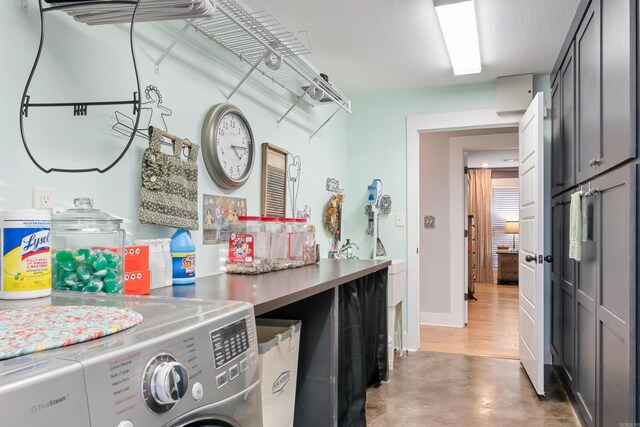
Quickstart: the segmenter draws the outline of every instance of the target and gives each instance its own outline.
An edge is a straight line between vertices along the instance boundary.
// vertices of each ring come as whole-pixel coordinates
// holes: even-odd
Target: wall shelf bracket
[[[257,61],[253,64],[251,68],[244,76],[240,81],[232,90],[226,98],[228,101],[242,85],[253,71],[257,68],[266,56],[268,55],[269,51],[267,50],[264,54],[257,59]]]
[[[307,92],[303,92],[297,99],[294,103],[284,114],[281,118],[277,120],[277,124],[279,125],[284,119],[299,103],[304,97],[306,93]]]
[[[310,142],[314,137],[328,122],[332,120],[335,115],[342,109],[344,108],[341,104],[319,127],[309,138]],[[349,104],[349,108],[350,110],[350,106]]]
[[[154,65],[155,73],[159,75],[159,67],[161,63],[184,35],[191,26],[194,20],[195,19],[187,19],[186,23],[166,49],[163,52],[155,63]]]

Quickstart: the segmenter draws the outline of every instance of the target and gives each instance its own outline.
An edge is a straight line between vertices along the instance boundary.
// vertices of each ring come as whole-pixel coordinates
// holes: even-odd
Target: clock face
[[[240,110],[228,103],[214,105],[207,115],[203,124],[202,135],[203,159],[210,176],[217,184],[226,189],[237,189],[247,182],[254,163],[254,139],[251,129],[247,120]]]
[[[230,112],[221,117],[216,130],[216,149],[221,168],[225,175],[233,180],[239,180],[248,173],[253,149],[253,142],[250,134],[242,119],[237,113]]]

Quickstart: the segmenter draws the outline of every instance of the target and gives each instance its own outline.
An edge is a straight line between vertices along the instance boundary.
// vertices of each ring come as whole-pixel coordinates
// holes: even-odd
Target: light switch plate
[[[404,227],[405,225],[405,215],[402,213],[396,213],[396,227]]]

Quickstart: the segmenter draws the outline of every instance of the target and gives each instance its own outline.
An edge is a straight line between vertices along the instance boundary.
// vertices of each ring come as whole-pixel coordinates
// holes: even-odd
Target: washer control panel
[[[252,346],[251,338],[253,334],[251,322],[248,323],[245,318],[219,329],[215,330],[210,333],[213,348],[215,364],[215,368],[218,369],[245,352]]]

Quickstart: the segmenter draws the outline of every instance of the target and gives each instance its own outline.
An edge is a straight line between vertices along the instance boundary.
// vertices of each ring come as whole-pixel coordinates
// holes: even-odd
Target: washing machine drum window
[[[222,420],[201,420],[191,423],[185,424],[184,427],[236,427],[236,425],[230,423]]]

